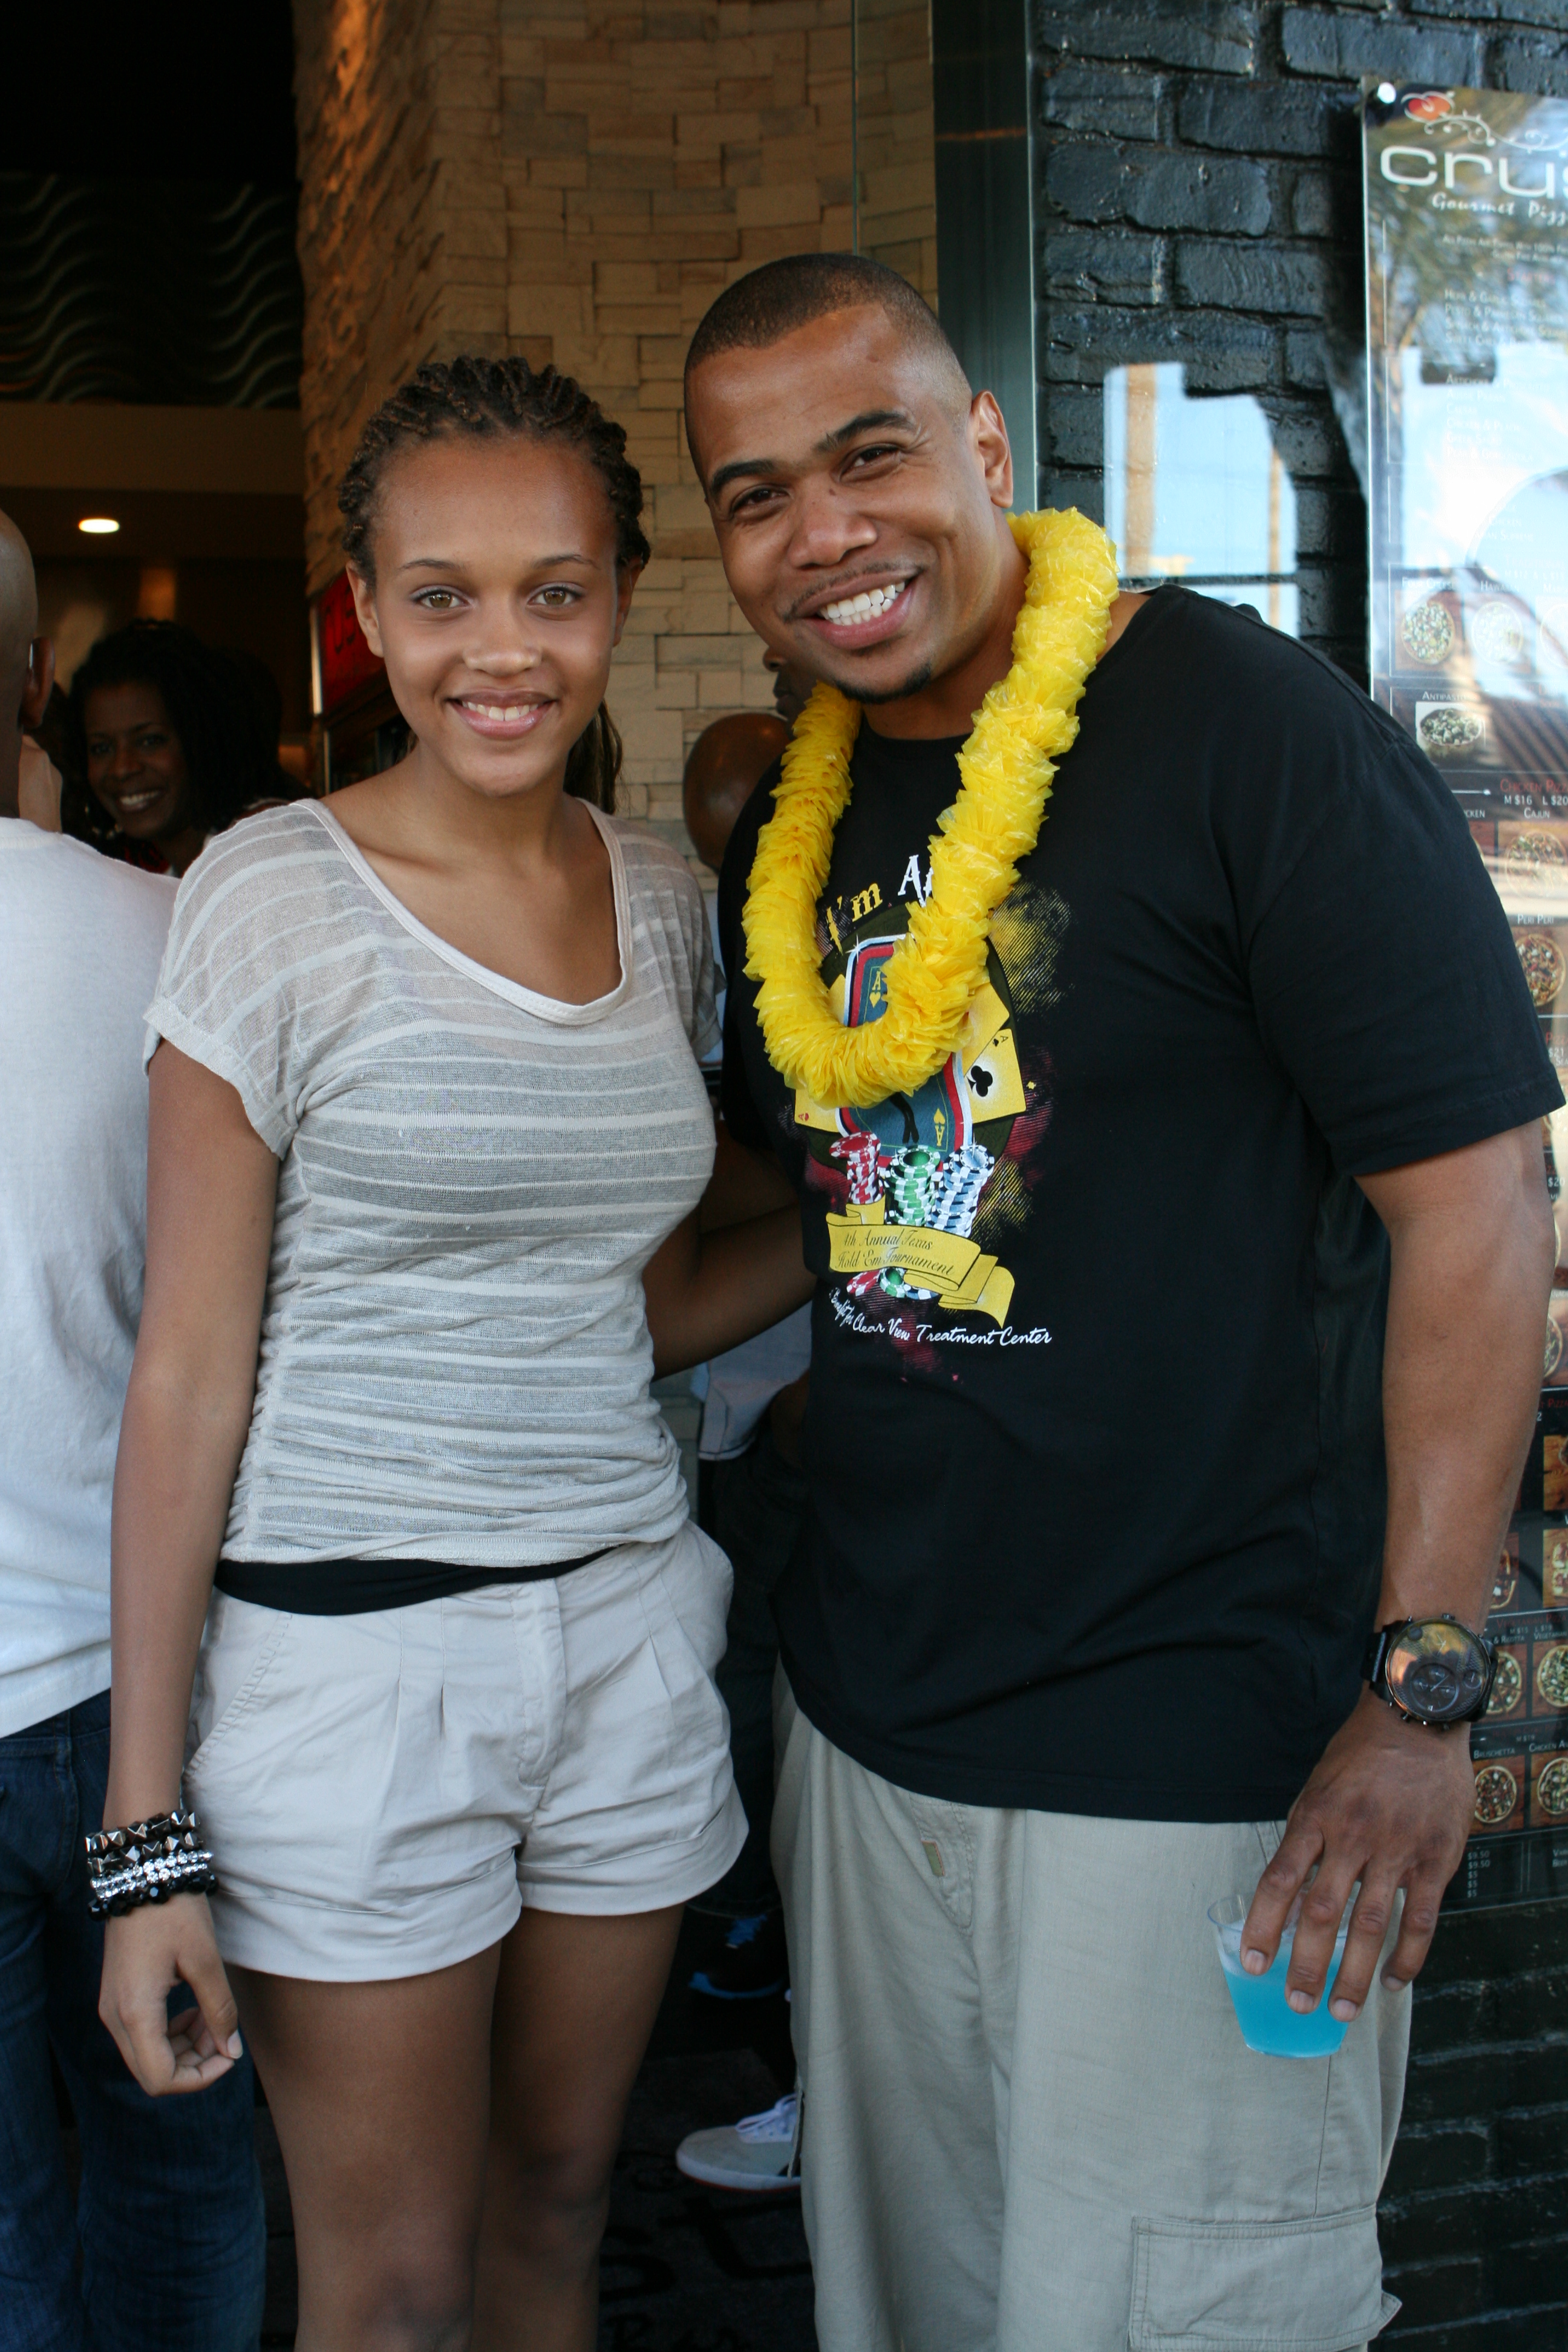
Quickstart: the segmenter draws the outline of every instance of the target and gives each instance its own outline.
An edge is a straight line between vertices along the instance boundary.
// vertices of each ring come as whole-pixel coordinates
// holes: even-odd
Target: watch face
[[[1474,1711],[1488,1684],[1488,1658],[1480,1643],[1461,1625],[1432,1621],[1408,1627],[1391,1643],[1384,1667],[1389,1695],[1405,1709],[1425,1723],[1438,1725],[1460,1721]]]

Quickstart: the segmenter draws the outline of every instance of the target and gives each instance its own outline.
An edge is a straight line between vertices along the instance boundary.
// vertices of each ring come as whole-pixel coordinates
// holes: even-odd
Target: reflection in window
[[[1118,551],[1122,584],[1149,585],[1169,577],[1226,603],[1252,604],[1278,629],[1299,635],[1299,593],[1296,580],[1296,504],[1293,484],[1274,446],[1267,417],[1251,395],[1188,397],[1180,363],[1118,367],[1106,376],[1104,389],[1105,521]]]

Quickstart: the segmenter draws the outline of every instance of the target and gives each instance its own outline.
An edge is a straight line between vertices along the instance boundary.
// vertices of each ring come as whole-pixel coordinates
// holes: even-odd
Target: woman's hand
[[[242,2054],[237,2009],[217,1948],[205,1895],[185,1893],[161,1904],[146,1904],[107,1922],[100,2014],[143,2092],[154,2096],[199,2091],[226,2073]],[[197,2006],[168,2019],[168,1994],[182,1982],[195,1993]]]

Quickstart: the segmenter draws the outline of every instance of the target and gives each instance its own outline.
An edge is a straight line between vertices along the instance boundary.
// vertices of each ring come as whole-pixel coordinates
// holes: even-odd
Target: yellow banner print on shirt
[[[930,1228],[885,1223],[885,1202],[879,1199],[839,1214],[829,1213],[826,1218],[832,1271],[847,1275],[879,1272],[895,1265],[917,1286],[937,1291],[937,1304],[946,1309],[985,1313],[999,1324],[1005,1322],[1014,1289],[1014,1276],[966,1237]]]

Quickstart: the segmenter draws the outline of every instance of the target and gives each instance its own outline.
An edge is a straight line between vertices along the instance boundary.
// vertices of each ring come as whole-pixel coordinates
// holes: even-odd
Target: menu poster
[[[1367,80],[1363,98],[1368,305],[1372,692],[1427,752],[1453,788],[1504,904],[1552,1061],[1568,1075],[1568,100]],[[1535,1442],[1495,1584],[1489,1630],[1500,1647],[1489,1712],[1471,1734],[1477,1788],[1473,1835],[1449,1904],[1494,1904],[1568,1893],[1568,1108],[1544,1121],[1549,1181],[1557,1205],[1559,1282],[1544,1339],[1542,1396]]]

